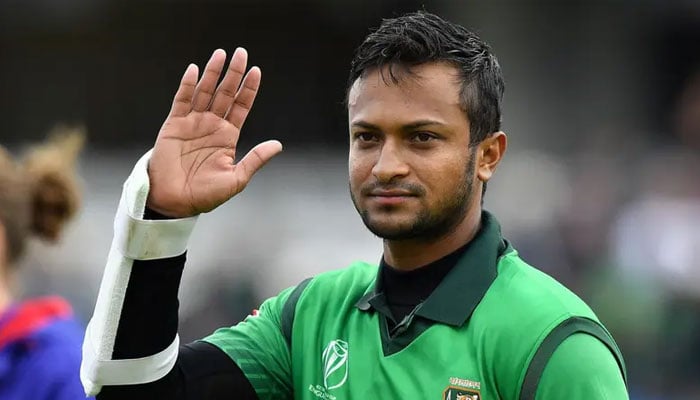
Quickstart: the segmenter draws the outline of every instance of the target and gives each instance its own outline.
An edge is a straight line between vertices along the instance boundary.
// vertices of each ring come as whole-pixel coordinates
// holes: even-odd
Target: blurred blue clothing
[[[0,315],[0,400],[82,400],[86,398],[79,378],[79,371],[81,359],[81,345],[83,338],[83,328],[74,318],[72,310],[66,301],[58,297],[48,297],[28,301],[14,305]]]

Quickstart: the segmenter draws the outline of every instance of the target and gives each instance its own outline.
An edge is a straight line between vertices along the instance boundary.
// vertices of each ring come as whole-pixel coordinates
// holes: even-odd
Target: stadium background
[[[381,244],[364,229],[347,196],[346,115],[342,104],[351,52],[365,34],[383,18],[423,7],[472,28],[491,44],[502,65],[506,79],[504,130],[509,133],[510,151],[487,191],[486,206],[500,217],[506,235],[528,261],[561,280],[590,303],[615,335],[627,359],[633,399],[700,399],[700,45],[700,0],[517,1],[311,0],[300,2],[273,0],[222,1],[0,0],[0,143],[20,152],[29,142],[40,140],[55,123],[83,123],[90,137],[80,168],[84,179],[85,207],[58,249],[34,243],[22,275],[23,295],[58,292],[70,299],[83,319],[91,314],[111,237],[111,222],[122,183],[134,162],[153,142],[187,62],[204,63],[213,49],[246,46],[253,64],[263,67],[263,86],[241,141],[244,150],[263,138],[279,138],[287,150],[260,173],[244,193],[212,215],[204,215],[196,228],[181,292],[182,339],[193,340],[220,326],[240,320],[262,299],[317,272],[341,267],[356,259],[379,260]]]

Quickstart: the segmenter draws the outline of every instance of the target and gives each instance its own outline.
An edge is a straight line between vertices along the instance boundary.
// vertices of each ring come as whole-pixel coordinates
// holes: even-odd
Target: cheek
[[[358,154],[351,153],[349,157],[348,165],[349,169],[349,177],[351,184],[359,184],[366,180],[371,173],[373,165],[369,157],[363,157],[356,155]]]
[[[466,178],[467,164],[468,160],[463,157],[451,156],[453,157],[446,157],[439,162],[429,166],[425,165],[421,168],[415,169],[416,173],[423,184],[430,191],[443,194],[453,192],[464,185]]]

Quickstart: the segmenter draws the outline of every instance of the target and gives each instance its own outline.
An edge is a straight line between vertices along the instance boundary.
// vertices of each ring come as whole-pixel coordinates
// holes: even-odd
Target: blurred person
[[[645,385],[652,387],[654,391],[682,399],[700,395],[700,361],[700,255],[700,187],[697,180],[697,173],[700,169],[700,156],[681,147],[657,152],[644,160],[646,166],[640,169],[642,177],[641,192],[623,208],[612,224],[613,265],[617,266],[618,284],[614,289],[616,293],[629,293],[624,297],[635,300],[627,308],[618,303],[607,312],[615,322],[614,331],[620,333],[630,356],[647,361],[634,366],[639,370],[638,377],[646,376]]]
[[[481,208],[485,188],[506,150],[506,135],[500,130],[503,76],[492,50],[472,32],[429,13],[419,12],[384,21],[359,47],[352,62],[347,97],[350,133],[349,180],[351,199],[367,228],[383,240],[384,252],[379,266],[362,262],[310,278],[268,300],[241,323],[181,347],[177,333],[178,293],[188,239],[199,214],[210,212],[243,190],[257,171],[283,149],[274,139],[258,145],[240,159],[235,159],[239,135],[260,85],[261,71],[255,66],[246,73],[247,52],[237,48],[219,85],[227,54],[215,50],[200,79],[196,65],[187,67],[153,150],[140,159],[126,182],[115,220],[115,234],[94,312],[86,332],[81,376],[87,392],[101,399],[146,398],[191,399],[367,399],[374,398],[511,399],[626,399],[624,362],[614,341],[586,304],[550,277],[526,264],[501,234],[496,217]]]
[[[75,400],[85,398],[79,379],[80,347],[83,337],[83,327],[75,320],[70,306],[65,300],[57,296],[38,298],[21,301],[15,298],[14,281],[20,259],[25,251],[29,238],[34,236],[49,242],[56,242],[60,237],[66,223],[76,215],[80,205],[80,195],[75,169],[75,162],[84,141],[83,133],[76,131],[60,130],[44,143],[33,148],[19,163],[0,146],[0,399],[7,400]]]
[[[637,174],[632,178],[637,190],[611,222],[612,270],[593,303],[608,304],[599,310],[611,321],[610,329],[618,334],[628,356],[633,360],[631,371],[636,378],[633,382],[641,400],[654,395],[672,399],[700,398],[700,283],[700,183],[697,178],[700,166],[700,70],[689,75],[679,94],[671,118],[672,123],[669,137],[651,147],[638,161],[638,167],[629,169]],[[625,302],[609,302],[613,292],[618,296],[624,292]]]

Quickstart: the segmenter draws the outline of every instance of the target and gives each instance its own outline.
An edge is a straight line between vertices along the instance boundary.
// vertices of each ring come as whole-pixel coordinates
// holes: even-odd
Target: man
[[[384,252],[380,267],[362,263],[319,275],[264,302],[259,311],[236,326],[221,329],[203,340],[180,347],[177,336],[177,290],[184,263],[187,240],[198,214],[212,210],[242,191],[257,170],[283,149],[278,141],[263,142],[238,161],[235,146],[260,84],[261,70],[254,66],[245,74],[247,53],[237,49],[219,86],[215,85],[224,67],[225,52],[215,50],[198,82],[197,66],[188,66],[153,150],[140,160],[126,183],[115,222],[115,236],[93,317],[86,334],[82,375],[86,390],[99,398],[240,399],[431,399],[555,399],[626,398],[623,361],[615,344],[592,312],[580,299],[544,274],[525,264],[501,234],[495,217],[480,209],[485,188],[506,150],[506,135],[499,131],[503,80],[497,61],[485,43],[465,29],[424,12],[387,20],[360,45],[352,65],[347,96],[350,136],[349,164],[351,197],[367,228],[383,239]]]

